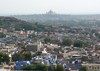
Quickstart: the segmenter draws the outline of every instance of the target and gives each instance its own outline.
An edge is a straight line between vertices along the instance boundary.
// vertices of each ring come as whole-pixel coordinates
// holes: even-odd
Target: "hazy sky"
[[[100,14],[100,0],[0,0],[0,15],[3,14],[32,14],[39,13],[41,14],[46,12],[47,11],[52,10],[56,12],[56,13],[69,14]]]

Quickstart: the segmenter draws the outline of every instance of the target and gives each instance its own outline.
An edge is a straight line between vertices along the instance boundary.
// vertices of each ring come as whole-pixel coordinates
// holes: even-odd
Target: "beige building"
[[[86,66],[88,70],[89,71],[100,71],[100,64],[82,64],[82,66]]]

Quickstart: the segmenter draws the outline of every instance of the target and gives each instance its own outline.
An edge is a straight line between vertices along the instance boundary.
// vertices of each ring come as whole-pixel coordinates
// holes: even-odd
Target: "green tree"
[[[14,53],[16,54],[12,55],[12,60],[15,61],[20,61],[21,55],[20,53]]]
[[[32,54],[29,52],[24,52],[23,57],[24,55],[24,60],[31,60],[32,58]]]
[[[74,47],[83,47],[84,46],[84,42],[77,40],[78,41],[74,41]]]
[[[63,38],[62,44],[65,46],[71,46],[73,42],[72,41],[71,39],[67,38]]]
[[[9,60],[9,55],[4,53],[3,56],[3,62],[7,62],[8,64]]]
[[[2,38],[6,37],[6,34],[5,34],[1,32],[0,33],[0,38]]]
[[[81,71],[88,71],[86,67],[84,66],[83,66],[78,70]]]
[[[58,64],[57,65],[57,66],[55,70],[56,71],[65,71],[62,65]]]
[[[30,39],[35,38],[36,38],[36,35],[34,34],[30,34],[29,33],[28,38],[32,38]]]
[[[25,31],[29,30],[33,30],[33,25],[29,24],[19,24],[14,27],[15,29],[15,30],[19,31],[24,29]]]
[[[7,64],[10,60],[9,59],[9,55],[5,53],[0,53],[0,63],[3,62],[7,62]]]
[[[27,60],[31,60],[32,58],[32,54],[30,52],[26,52],[26,50],[23,54],[17,53],[13,54],[12,56],[12,60],[15,61]]]
[[[48,67],[46,65],[42,64],[32,64],[34,65],[27,66],[22,69],[24,70],[28,70],[41,71],[48,71]]]
[[[48,71],[48,67],[46,65],[42,64],[36,64],[36,68],[37,70]]]
[[[100,38],[100,34],[99,33],[95,33],[95,36],[98,38]]]
[[[1,64],[3,57],[3,53],[0,53],[0,64]]]
[[[51,42],[51,38],[50,37],[46,37],[45,36],[44,41],[46,44]]]

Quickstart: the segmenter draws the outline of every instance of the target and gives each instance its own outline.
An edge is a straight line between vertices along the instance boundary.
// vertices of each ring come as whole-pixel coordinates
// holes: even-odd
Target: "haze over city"
[[[14,71],[18,70],[23,71],[51,71],[100,71],[100,0],[0,0],[0,71]]]
[[[42,14],[50,10],[52,10],[56,12],[56,13],[65,14],[100,14],[100,7],[99,9],[100,5],[100,0],[0,0],[0,15],[12,15],[17,14],[15,15],[20,14]]]

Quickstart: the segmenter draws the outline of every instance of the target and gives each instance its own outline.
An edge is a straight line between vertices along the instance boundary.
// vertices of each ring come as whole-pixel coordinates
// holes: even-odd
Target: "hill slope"
[[[12,29],[19,30],[24,30],[22,29],[27,30],[32,30],[33,29],[33,25],[27,22],[17,19],[13,17],[0,17],[0,28],[4,28],[8,30],[14,30]]]

